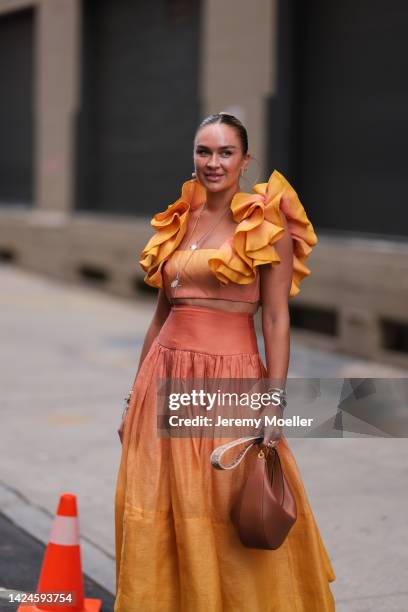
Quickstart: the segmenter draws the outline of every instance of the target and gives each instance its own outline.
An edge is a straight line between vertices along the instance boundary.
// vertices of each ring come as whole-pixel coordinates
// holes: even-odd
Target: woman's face
[[[207,189],[214,192],[222,191],[235,185],[239,187],[239,181],[241,170],[247,166],[250,158],[249,154],[243,155],[241,142],[235,129],[225,124],[209,124],[199,129],[196,135],[194,149],[194,161],[196,176],[199,182]]]

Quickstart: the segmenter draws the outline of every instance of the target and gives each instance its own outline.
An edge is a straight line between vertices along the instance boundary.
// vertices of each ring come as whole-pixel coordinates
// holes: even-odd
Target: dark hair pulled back
[[[200,124],[197,129],[197,131],[202,128],[208,125],[213,124],[219,123],[228,125],[236,130],[237,133],[241,142],[243,152],[244,156],[248,151],[248,139],[247,130],[239,119],[233,115],[221,112],[216,114],[212,114],[206,117]]]

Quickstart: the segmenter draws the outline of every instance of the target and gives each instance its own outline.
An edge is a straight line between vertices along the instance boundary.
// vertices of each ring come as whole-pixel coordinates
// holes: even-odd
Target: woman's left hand
[[[259,437],[263,436],[262,444],[267,445],[270,441],[275,447],[279,442],[283,433],[283,427],[276,425],[268,425],[260,428],[256,433]],[[283,418],[283,411],[281,407],[272,403],[266,406],[261,411],[263,423],[266,416],[271,417],[275,416],[278,418]],[[263,379],[261,379],[251,388],[251,392],[256,393],[266,393],[265,388],[265,383]]]
[[[273,447],[277,445],[282,437],[283,433],[283,429],[282,425],[275,424],[277,425],[268,425],[264,427],[262,431],[263,439],[262,444],[267,445]],[[267,414],[269,418],[273,416],[280,420],[283,416],[283,409],[279,406],[272,405],[264,411],[264,419]]]
[[[283,431],[282,427],[277,425],[275,426],[270,426],[264,427],[263,432],[263,440],[262,442],[265,446],[268,445],[272,447],[276,446],[279,442],[282,436]]]

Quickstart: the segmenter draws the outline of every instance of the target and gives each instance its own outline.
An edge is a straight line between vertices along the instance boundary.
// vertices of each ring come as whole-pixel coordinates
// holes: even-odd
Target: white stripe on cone
[[[78,517],[69,517],[56,515],[51,530],[49,542],[60,545],[79,545],[79,526]]]

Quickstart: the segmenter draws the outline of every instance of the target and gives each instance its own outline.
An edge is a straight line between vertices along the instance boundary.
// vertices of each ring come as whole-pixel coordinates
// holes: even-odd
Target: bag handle
[[[219,446],[212,451],[210,458],[211,463],[214,468],[222,470],[227,470],[235,468],[243,459],[252,446],[259,441],[263,440],[263,436],[246,436]],[[227,464],[223,464],[221,461],[222,456],[229,450],[246,442],[251,442],[241,450],[234,460]]]

